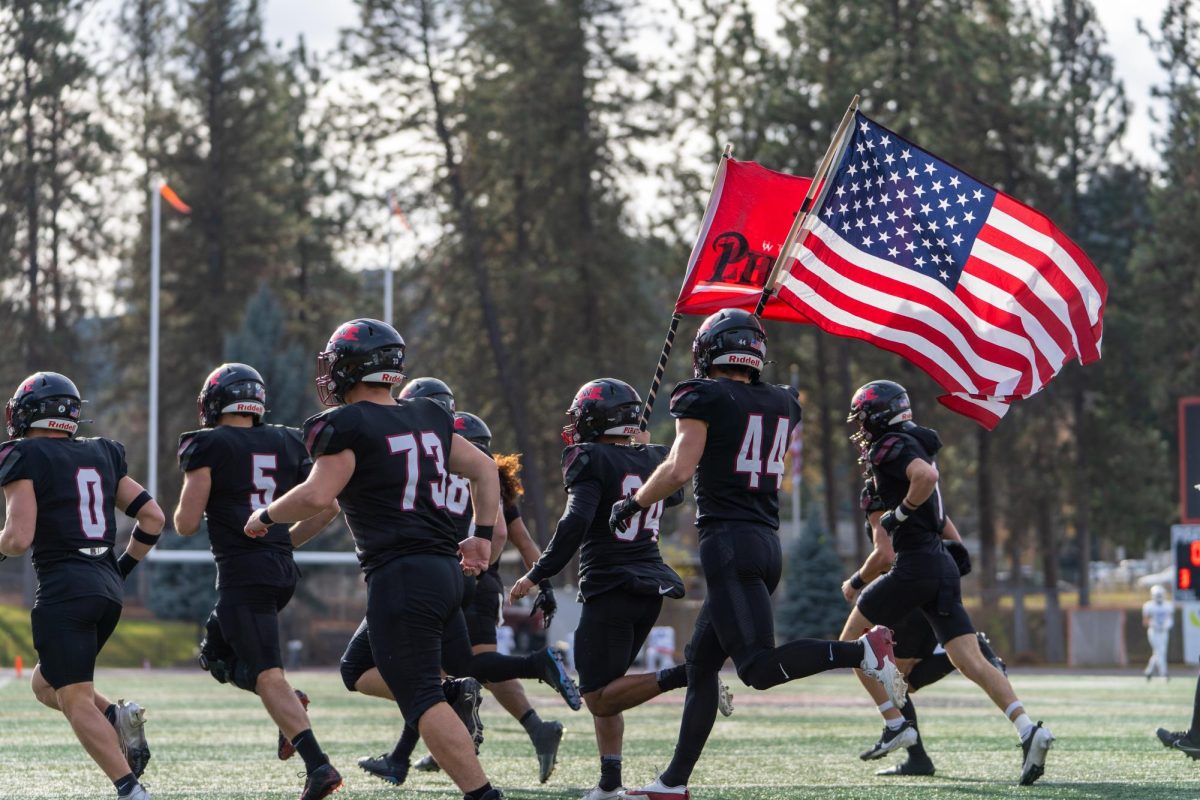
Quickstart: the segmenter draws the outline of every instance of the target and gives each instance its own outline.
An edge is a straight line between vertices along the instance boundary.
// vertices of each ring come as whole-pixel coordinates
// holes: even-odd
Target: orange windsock
[[[407,217],[399,203],[397,195],[394,191],[389,191],[386,196],[389,207],[393,216],[397,217],[399,221],[406,230],[412,233],[413,229]]]
[[[190,214],[192,210],[190,206],[183,202],[173,189],[164,182],[160,186],[160,194],[175,210],[183,214]]]

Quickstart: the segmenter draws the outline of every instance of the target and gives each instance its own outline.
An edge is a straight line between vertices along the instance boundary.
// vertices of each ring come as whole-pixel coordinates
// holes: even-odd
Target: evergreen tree
[[[309,358],[300,345],[289,337],[285,329],[285,312],[265,284],[251,297],[246,306],[241,327],[225,338],[224,360],[249,364],[259,371],[266,383],[268,394],[268,411],[265,422],[298,426],[317,409],[311,388]]]
[[[843,567],[833,548],[830,537],[821,530],[816,518],[811,517],[805,531],[788,556],[785,578],[785,588],[776,610],[777,639],[784,641],[802,638],[825,638],[838,639],[848,612],[841,590]]]
[[[157,618],[200,624],[206,619],[216,600],[216,569],[214,561],[192,563],[151,563],[141,568],[149,570],[147,604]],[[158,547],[165,550],[203,551],[209,548],[206,521],[198,533],[187,538],[174,535],[164,535]]]

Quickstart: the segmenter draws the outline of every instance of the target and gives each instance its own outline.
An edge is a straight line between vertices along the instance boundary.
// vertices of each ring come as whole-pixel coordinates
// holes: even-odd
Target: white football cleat
[[[1020,785],[1031,785],[1042,776],[1047,753],[1055,739],[1048,728],[1043,727],[1043,723],[1039,721],[1026,738],[1022,739],[1023,763],[1020,779]]]
[[[728,717],[732,715],[734,710],[733,694],[723,680],[718,677],[719,685],[718,708],[723,716]]]
[[[622,791],[618,796],[624,800],[690,800],[690,794],[686,786],[671,787],[663,784],[659,775],[653,782],[640,788]]]
[[[904,677],[895,664],[893,648],[893,632],[884,626],[876,625],[857,640],[864,645],[864,657],[860,668],[867,676],[879,681],[893,704],[898,709],[903,707],[907,701],[907,684]]]
[[[624,787],[619,787],[613,790],[604,790],[598,786],[591,788],[580,800],[617,800],[622,796],[621,792],[625,791]]]

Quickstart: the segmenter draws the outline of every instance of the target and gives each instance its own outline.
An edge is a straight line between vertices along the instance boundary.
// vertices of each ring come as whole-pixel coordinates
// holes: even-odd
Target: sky
[[[1124,142],[1126,150],[1137,160],[1145,164],[1155,163],[1153,138],[1158,128],[1152,117],[1153,102],[1150,89],[1162,80],[1162,74],[1146,39],[1136,30],[1139,18],[1151,29],[1155,29],[1168,0],[1092,0],[1108,33],[1110,51],[1114,56],[1118,75],[1125,83],[1127,94],[1133,105],[1133,113]],[[269,39],[290,42],[302,34],[313,49],[324,50],[336,47],[338,29],[356,23],[354,0],[267,0],[265,4],[265,24]],[[770,31],[778,19],[779,0],[752,0],[762,24]],[[1054,0],[1033,0],[1049,8]]]

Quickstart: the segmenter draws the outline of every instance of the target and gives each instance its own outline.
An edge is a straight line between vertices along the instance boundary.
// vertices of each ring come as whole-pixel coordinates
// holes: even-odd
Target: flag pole
[[[822,200],[824,195],[822,185],[827,174],[841,154],[848,139],[846,135],[860,102],[860,96],[855,94],[831,140],[814,176],[800,208],[795,217],[766,282],[754,313],[756,317],[761,317],[771,296],[775,294],[775,286],[785,264],[791,260],[790,253],[803,241],[807,234],[807,229],[803,225],[813,207],[820,204],[813,201],[818,189],[822,189]]]
[[[385,271],[384,290],[384,320],[388,325],[393,325],[394,299],[394,276],[395,262],[394,225],[391,214],[389,213],[387,223],[387,259]]]
[[[645,432],[668,363],[677,331],[682,315],[677,311],[673,313],[653,379],[645,400],[639,425],[641,430]],[[710,190],[710,197],[706,209],[711,206],[713,193],[720,182],[733,151],[732,143],[727,143],[724,147]],[[692,252],[702,245],[701,238],[705,229],[702,225]],[[684,283],[685,287],[691,271],[685,274]]]
[[[150,291],[149,372],[148,453],[148,472],[147,491],[153,496],[157,496],[158,454],[159,372],[159,331],[160,303],[161,197],[165,182],[158,179],[151,200],[151,260]]]

